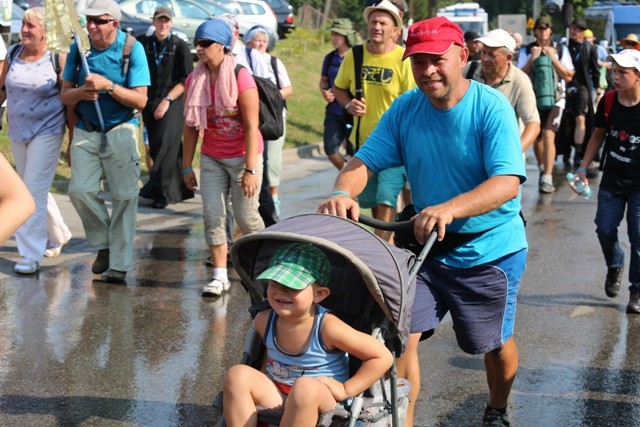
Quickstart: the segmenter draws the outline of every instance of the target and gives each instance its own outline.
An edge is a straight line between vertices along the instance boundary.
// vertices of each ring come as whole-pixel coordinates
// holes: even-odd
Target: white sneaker
[[[208,297],[213,296],[219,296],[230,288],[230,284],[228,280],[226,280],[214,277],[212,281],[203,287],[202,292],[202,296]]]
[[[70,233],[65,239],[60,245],[60,246],[53,247],[49,247],[45,250],[44,255],[44,257],[52,258],[60,255],[62,247],[67,244],[70,240],[72,236]]]
[[[15,264],[14,269],[15,272],[21,274],[33,274],[37,272],[39,268],[39,263],[36,261],[26,257],[22,257],[21,261]]]

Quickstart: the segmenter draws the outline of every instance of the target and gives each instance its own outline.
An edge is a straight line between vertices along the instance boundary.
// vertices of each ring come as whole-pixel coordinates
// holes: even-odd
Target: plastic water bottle
[[[574,173],[569,172],[566,176],[568,182],[571,188],[578,194],[583,198],[588,199],[591,197],[592,193],[591,189],[587,183],[581,180],[578,176],[573,174]]]

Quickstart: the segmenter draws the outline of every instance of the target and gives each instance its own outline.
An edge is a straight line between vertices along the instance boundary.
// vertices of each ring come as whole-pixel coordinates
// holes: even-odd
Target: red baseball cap
[[[463,33],[459,26],[451,22],[445,17],[435,17],[429,19],[420,21],[414,24],[409,28],[405,52],[403,56],[403,60],[412,55],[418,53],[424,53],[440,55],[446,52],[455,44],[461,46],[465,46]]]

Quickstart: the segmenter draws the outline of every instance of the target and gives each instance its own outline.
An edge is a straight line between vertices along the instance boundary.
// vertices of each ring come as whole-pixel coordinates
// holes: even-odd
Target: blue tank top
[[[278,316],[273,310],[269,317],[265,331],[264,342],[267,349],[266,373],[274,381],[292,386],[296,379],[304,375],[313,377],[322,376],[332,377],[341,382],[345,382],[349,378],[348,355],[342,350],[329,350],[325,347],[321,337],[322,323],[325,315],[330,311],[316,304],[316,314],[314,318],[314,325],[312,329],[307,348],[297,354],[287,353],[278,346],[276,336],[276,325]]]

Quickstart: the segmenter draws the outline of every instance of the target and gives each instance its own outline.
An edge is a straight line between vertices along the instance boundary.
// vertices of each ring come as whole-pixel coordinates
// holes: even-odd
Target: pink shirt
[[[208,124],[207,128],[204,132],[203,142],[201,148],[202,154],[218,159],[223,159],[237,157],[243,157],[246,155],[245,144],[245,132],[238,105],[228,111],[224,117],[216,117],[214,105],[213,104],[207,108],[207,118]],[[240,94],[249,89],[256,89],[256,85],[251,74],[244,68],[239,71],[237,78],[238,84],[238,93]],[[263,153],[263,139],[258,131],[259,138],[258,145],[258,154]],[[187,79],[185,83],[188,91],[192,78],[191,74]],[[210,86],[211,92],[211,98],[215,103],[215,98],[214,94],[215,86]]]

